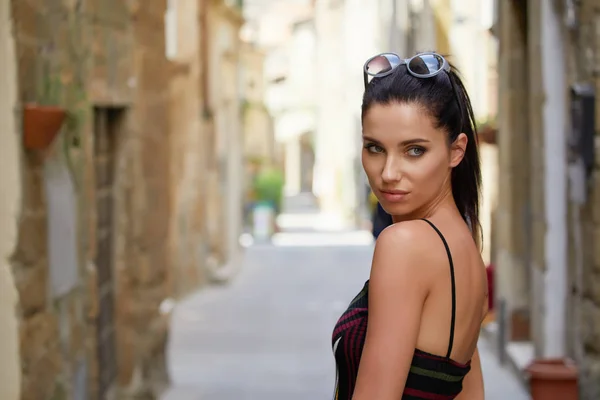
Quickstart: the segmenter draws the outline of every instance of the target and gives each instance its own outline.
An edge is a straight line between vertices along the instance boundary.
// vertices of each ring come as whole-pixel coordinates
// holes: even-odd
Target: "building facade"
[[[239,33],[244,21],[241,10],[236,6],[229,5],[230,1],[213,0],[200,2],[207,11],[201,22],[206,24],[205,34],[207,41],[205,57],[205,103],[208,154],[207,158],[208,168],[207,192],[208,206],[208,220],[209,270],[213,279],[218,280],[228,279],[234,273],[240,264],[241,249],[239,238],[242,232],[243,198],[243,134],[242,111],[243,93],[241,79],[242,70],[240,66],[242,50],[242,45]]]
[[[196,289],[216,273],[212,265],[235,264],[241,254],[237,242],[241,229],[242,128],[239,90],[239,28],[242,21],[238,7],[221,1],[179,0],[145,2],[94,1],[78,2],[14,0],[2,2],[0,44],[2,77],[8,89],[1,94],[1,148],[3,159],[0,246],[1,274],[0,321],[10,329],[2,330],[2,354],[8,355],[0,371],[0,397],[39,400],[55,398],[117,399],[156,397],[168,383],[165,355],[168,338],[170,303]],[[44,124],[63,112],[66,118],[53,132],[44,131]]]
[[[21,168],[23,190],[17,247],[11,260],[20,296],[19,307],[23,398],[37,400],[59,395],[102,399],[123,394],[153,393],[156,385],[167,383],[163,355],[169,321],[160,312],[160,304],[167,297],[168,255],[167,251],[169,211],[169,154],[161,150],[169,139],[168,96],[169,67],[164,54],[163,18],[165,3],[156,1],[152,7],[140,7],[138,3],[100,2],[75,3],[14,1],[12,9],[18,68],[18,114],[25,126],[36,123],[28,107],[43,113],[50,107],[59,107],[68,114],[61,133],[45,150],[21,146]]]
[[[207,195],[208,168],[207,159],[209,151],[206,145],[208,141],[208,131],[204,111],[205,102],[204,92],[206,65],[203,61],[204,47],[208,46],[208,41],[203,39],[206,33],[201,27],[202,18],[206,8],[201,1],[177,1],[169,0],[167,4],[165,19],[166,49],[167,57],[172,64],[170,117],[171,135],[170,145],[171,201],[172,216],[170,222],[171,280],[171,292],[180,297],[186,295],[208,280],[207,261],[208,255],[207,204],[205,200]]]
[[[600,54],[598,6],[596,1],[569,2],[532,0],[527,2],[498,2],[497,32],[499,39],[499,183],[498,206],[494,220],[498,301],[507,312],[500,317],[499,325],[506,337],[505,349],[520,369],[535,359],[570,358],[575,360],[579,368],[579,383],[583,400],[600,398],[600,300],[598,267],[600,263],[598,217],[600,213],[598,110],[598,103],[593,101],[599,83],[595,65]]]

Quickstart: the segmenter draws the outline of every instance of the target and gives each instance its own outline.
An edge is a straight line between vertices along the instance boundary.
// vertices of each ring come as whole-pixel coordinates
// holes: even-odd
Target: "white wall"
[[[544,335],[543,340],[545,357],[563,357],[566,353],[566,314],[568,278],[567,271],[567,243],[568,237],[567,220],[567,174],[566,131],[567,126],[565,86],[566,82],[565,65],[563,58],[565,52],[563,44],[565,40],[562,36],[562,18],[557,12],[552,0],[541,0],[541,59],[542,79],[545,96],[543,112],[544,140],[545,212],[546,227],[545,246],[545,259],[546,267],[544,279]]]

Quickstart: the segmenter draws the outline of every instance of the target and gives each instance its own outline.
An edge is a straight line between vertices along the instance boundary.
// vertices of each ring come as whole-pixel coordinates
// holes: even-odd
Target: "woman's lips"
[[[390,190],[388,191],[380,190],[380,193],[385,200],[389,202],[399,202],[405,199],[409,192],[397,190]]]

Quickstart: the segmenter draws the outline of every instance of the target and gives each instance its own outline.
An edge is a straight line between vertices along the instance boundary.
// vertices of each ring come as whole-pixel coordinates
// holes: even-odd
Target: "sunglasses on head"
[[[370,58],[365,62],[363,70],[363,76],[365,88],[367,88],[369,82],[369,76],[373,78],[380,78],[390,74],[397,68],[402,65],[406,65],[408,73],[417,78],[428,78],[433,77],[444,71],[448,74],[454,95],[456,99],[459,110],[462,110],[457,91],[451,75],[450,76],[451,69],[450,65],[444,57],[434,52],[423,52],[407,59],[403,59],[395,53],[383,53]],[[460,118],[462,122],[462,111]]]
[[[363,74],[365,87],[369,84],[368,77],[378,78],[386,76],[392,73],[395,69],[401,65],[406,65],[409,73],[415,77],[420,78],[427,78],[435,76],[443,71],[450,72],[450,66],[444,57],[434,52],[424,52],[407,59],[403,59],[395,53],[383,53],[375,56],[368,59],[364,65]]]

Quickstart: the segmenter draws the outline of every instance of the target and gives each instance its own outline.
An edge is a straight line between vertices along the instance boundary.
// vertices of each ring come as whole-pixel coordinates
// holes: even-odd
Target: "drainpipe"
[[[542,58],[541,63],[543,88],[545,95],[545,102],[543,106],[544,147],[544,188],[546,232],[545,239],[545,257],[546,269],[544,279],[544,295],[545,299],[543,354],[545,358],[563,358],[566,354],[566,316],[568,272],[567,267],[567,237],[568,233],[567,222],[567,168],[566,129],[567,125],[565,85],[564,47],[562,33],[562,21],[551,0],[541,0],[541,42]]]

